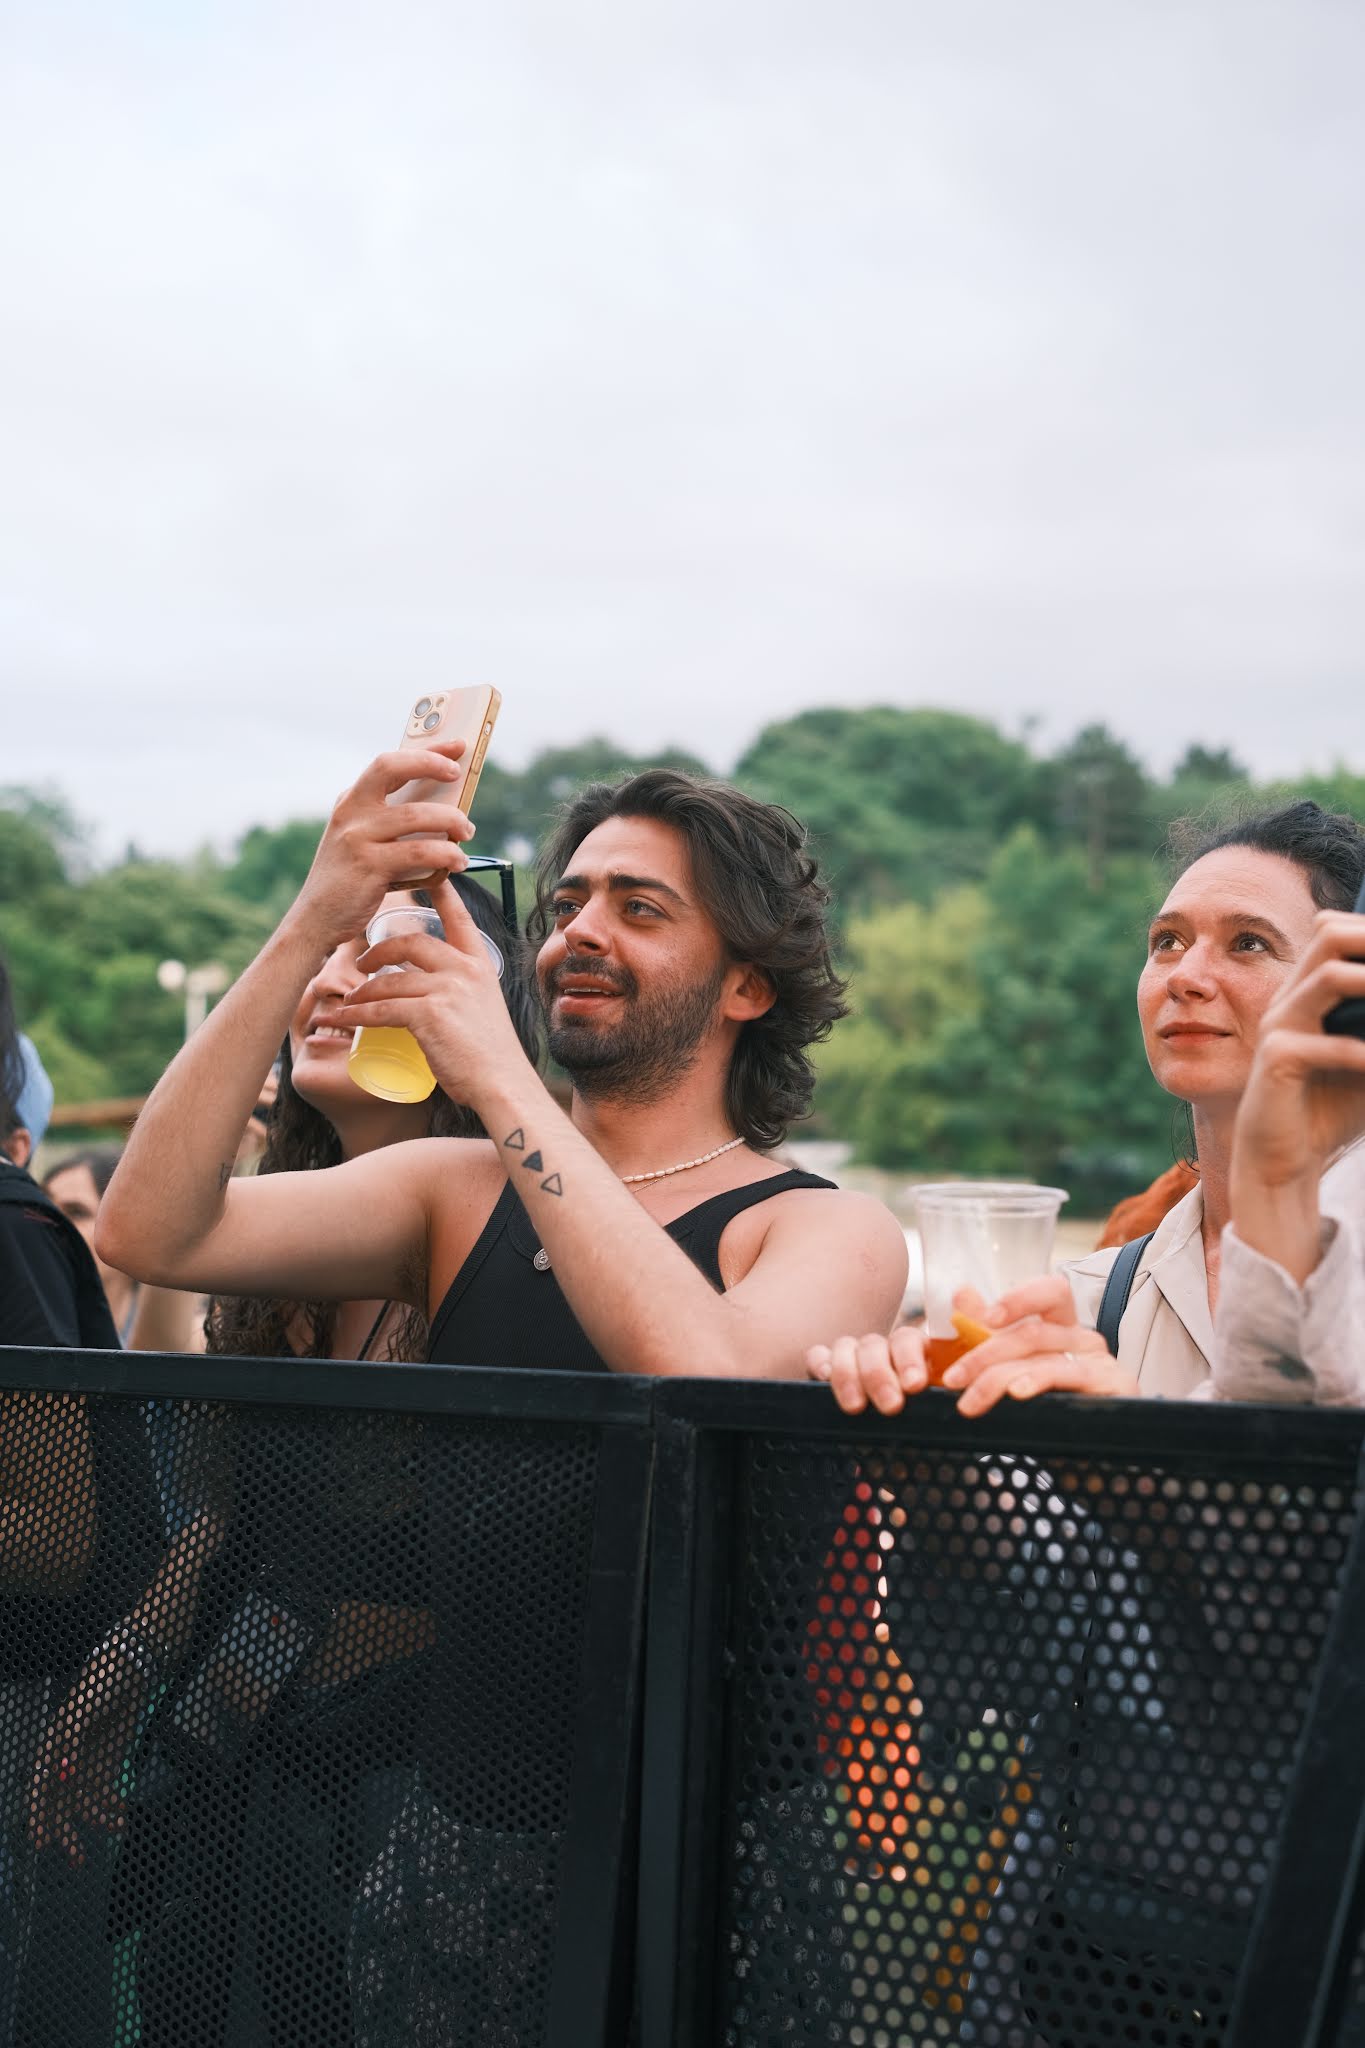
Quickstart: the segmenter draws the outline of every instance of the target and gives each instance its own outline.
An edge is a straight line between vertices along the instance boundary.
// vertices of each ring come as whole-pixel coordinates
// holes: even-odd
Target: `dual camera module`
[[[415,732],[431,732],[441,725],[446,698],[443,694],[435,697],[423,697],[415,704],[410,723],[410,731]]]

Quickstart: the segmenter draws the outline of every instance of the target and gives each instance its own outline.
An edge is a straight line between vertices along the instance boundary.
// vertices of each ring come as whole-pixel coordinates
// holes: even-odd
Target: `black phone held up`
[[[1365,997],[1349,997],[1340,1002],[1323,1018],[1323,1030],[1330,1034],[1356,1037],[1365,1040]],[[1358,913],[1365,913],[1365,884],[1363,882],[1353,909]],[[1365,959],[1357,963],[1365,966]]]

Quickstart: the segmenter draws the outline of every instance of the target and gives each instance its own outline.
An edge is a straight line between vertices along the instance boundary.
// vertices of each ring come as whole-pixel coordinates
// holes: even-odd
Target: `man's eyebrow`
[[[612,872],[606,876],[607,887],[615,894],[643,890],[663,895],[683,907],[688,907],[685,898],[660,878],[641,876]],[[591,884],[589,877],[577,874],[569,874],[561,877],[555,888],[582,894],[590,894]]]

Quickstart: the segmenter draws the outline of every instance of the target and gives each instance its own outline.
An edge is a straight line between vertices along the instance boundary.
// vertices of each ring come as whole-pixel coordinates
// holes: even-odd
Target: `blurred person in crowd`
[[[1116,1357],[1096,1325],[1119,1251],[1099,1251],[1013,1291],[997,1304],[971,1306],[996,1334],[960,1359],[944,1376],[965,1414],[980,1414],[1004,1397],[1022,1399],[1053,1388],[1092,1394],[1211,1398],[1220,1391],[1210,1376],[1236,1119],[1264,1019],[1313,943],[1320,913],[1350,910],[1365,871],[1365,835],[1355,821],[1306,801],[1244,819],[1192,844],[1152,926],[1136,997],[1148,1056],[1156,1081],[1191,1107],[1199,1180],[1161,1221],[1128,1277],[1130,1292],[1118,1324]],[[906,1326],[887,1338],[876,1332],[812,1349],[806,1369],[830,1383],[841,1406],[856,1414],[868,1403],[889,1414],[928,1384],[922,1332]],[[1321,1201],[1327,1214],[1359,1214],[1365,1194],[1365,1149],[1351,1133],[1321,1175]]]
[[[14,1041],[17,1047],[6,1110],[9,1129],[0,1136],[0,1154],[18,1167],[27,1168],[46,1131],[54,1101],[54,1090],[36,1048],[26,1034],[16,1032]]]
[[[346,1960],[348,1919],[366,1857],[381,1843],[399,1773],[412,1768],[436,1623],[427,1603],[425,1507],[409,1428],[367,1416],[348,1431],[302,1416],[233,1419],[221,1410],[200,1450],[199,1509],[123,1626],[141,1656],[88,1667],[72,1690],[52,1741],[72,1761],[65,1778],[38,1780],[33,1815],[37,1842],[78,1858],[86,1827],[126,1827],[116,1899],[117,1931],[138,1931],[137,1993],[143,2044],[220,2043],[245,1980],[263,2001],[262,2033],[281,2039],[306,2005],[330,2043],[352,2038]],[[439,1087],[424,1103],[394,1104],[364,1092],[347,1073],[350,1036],[328,1021],[355,983],[361,940],[336,947],[306,986],[284,1040],[257,1173],[302,1176],[415,1139],[480,1135],[477,1116]],[[389,1301],[296,1301],[217,1296],[210,1305],[208,1340],[212,1354],[415,1361],[426,1356],[426,1319],[410,1305]],[[197,1751],[179,1712],[224,1639],[235,1638],[238,1670],[252,1677],[244,1624],[264,1588],[274,1614],[301,1618],[316,1639],[279,1691],[264,1690],[259,1737],[228,1758]],[[501,996],[528,1060],[540,1059],[540,1022],[521,941],[476,882],[457,883],[465,909],[502,959]],[[149,1727],[141,1769],[148,1792],[128,1805],[118,1789],[123,1763],[158,1685],[167,1688]],[[384,907],[411,903],[413,892],[395,892]],[[334,1837],[350,1844],[345,1855],[326,1851]]]
[[[52,1687],[64,1687],[93,1644],[153,1569],[161,1541],[149,1456],[140,1417],[133,1405],[29,1389],[0,1392],[0,2043],[13,2039],[20,1972],[32,1947],[33,1868],[22,1813],[36,1758],[46,1772],[59,1772],[62,1760],[39,1749]],[[92,1256],[81,1235],[11,1155],[23,1101],[34,1073],[19,1044],[7,969],[0,959],[0,1140],[9,1141],[0,1160],[0,1346],[116,1350],[119,1342]],[[73,1919],[69,1933],[90,1932]]]
[[[102,1146],[69,1154],[47,1172],[42,1183],[44,1190],[90,1248],[119,1337],[125,1345],[129,1342],[138,1303],[139,1285],[123,1272],[102,1262],[94,1247],[94,1230],[99,1208],[121,1154],[116,1146]]]
[[[361,931],[395,877],[414,867],[459,872],[471,825],[450,806],[386,801],[413,774],[451,779],[458,749],[381,756],[335,806],[309,877],[279,930],[163,1076],[134,1132],[99,1222],[106,1257],[165,1284],[288,1298],[401,1300],[431,1317],[433,1359],[724,1376],[797,1377],[807,1342],[851,1325],[888,1328],[902,1294],[907,1257],[901,1231],[882,1205],[781,1167],[769,1156],[814,1089],[808,1049],[844,1011],[825,928],[826,895],[796,820],[731,788],[660,770],[583,792],[567,809],[541,867],[533,929],[551,1052],[574,1082],[571,1114],[561,1112],[519,1042],[476,928],[448,881],[432,892],[447,936],[380,943],[356,961],[372,978],[324,1015],[329,1029],[395,1025],[412,1030],[436,1075],[478,1113],[489,1137],[393,1147],[311,1174],[232,1180],[230,1162],[241,1122],[318,958]]]
[[[1365,1043],[1357,1035],[1324,1031],[1324,1019],[1340,1002],[1365,999],[1365,916],[1323,910],[1305,955],[1266,1014],[1233,1134],[1229,1211],[1213,1365],[1214,1386],[1226,1398],[1356,1405],[1365,1400],[1365,1353],[1357,1335],[1365,1326],[1365,1217],[1359,1204],[1344,1213],[1331,1197],[1333,1162],[1365,1132]]]

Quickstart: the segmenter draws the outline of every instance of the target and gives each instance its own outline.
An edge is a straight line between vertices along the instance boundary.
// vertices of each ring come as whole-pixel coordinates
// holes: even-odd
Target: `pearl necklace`
[[[741,1135],[694,1159],[650,1172],[620,1176],[623,1184],[628,1185],[658,1180],[704,1164],[740,1146],[745,1141]]]
[[[743,1136],[737,1136],[731,1140],[696,1158],[661,1169],[639,1174],[620,1176],[623,1184],[628,1185],[655,1181],[700,1166],[736,1148],[745,1142]],[[544,1273],[551,1269],[550,1255],[542,1248],[537,1249],[532,1262],[535,1270]]]

